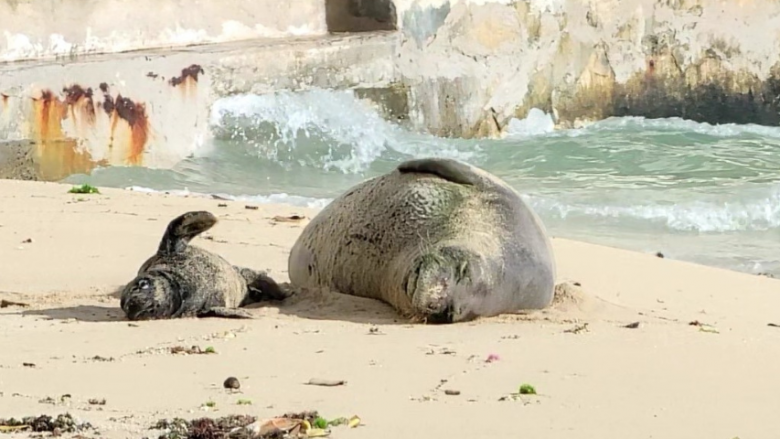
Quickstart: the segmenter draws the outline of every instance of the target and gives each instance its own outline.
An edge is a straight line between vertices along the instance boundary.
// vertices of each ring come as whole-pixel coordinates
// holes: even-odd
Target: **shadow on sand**
[[[281,314],[309,320],[326,320],[379,325],[409,324],[410,322],[403,318],[391,307],[378,300],[351,296],[333,292],[298,290],[295,294],[283,301],[271,301],[252,304],[246,307],[258,319],[263,319],[263,309],[274,308]],[[74,320],[86,322],[118,322],[127,320],[119,305],[119,290],[101,296],[102,299],[110,299],[108,303],[101,301],[101,305],[79,305],[67,307],[21,310],[18,314],[26,316],[37,316],[49,319],[62,320]],[[281,284],[282,287],[289,290],[289,284]],[[204,318],[221,318],[209,316]]]
[[[246,307],[255,318],[261,320],[270,317],[266,310],[275,309],[279,314],[309,320],[325,320],[377,325],[408,325],[413,323],[404,318],[391,307],[379,300],[357,297],[329,291],[299,289],[284,301],[271,301],[252,304]],[[624,308],[587,294],[580,288],[565,282],[556,286],[555,298],[550,307],[541,310],[503,314],[489,319],[499,321],[531,321],[544,320],[550,322],[570,323],[579,319],[586,320],[598,317],[618,321],[636,317]],[[68,307],[20,310],[18,314],[26,316],[38,316],[50,319],[63,320],[72,319],[85,322],[128,322],[119,306],[117,293],[110,293],[101,298],[114,297],[116,302],[97,305],[79,305]],[[290,290],[289,283],[280,284],[283,289]],[[205,318],[222,318],[210,316]]]
[[[26,316],[39,316],[56,320],[66,320],[73,319],[78,321],[91,322],[110,322],[125,321],[125,316],[121,309],[117,306],[105,306],[79,305],[70,307],[54,308],[22,311],[20,314]]]
[[[390,306],[378,300],[352,296],[335,292],[328,291],[297,289],[294,295],[281,302],[268,302],[258,305],[251,305],[247,308],[264,307],[274,307],[278,309],[280,314],[288,315],[311,320],[323,320],[342,321],[363,324],[388,325],[407,324],[411,323],[403,318]],[[280,285],[285,289],[291,289],[288,283]]]

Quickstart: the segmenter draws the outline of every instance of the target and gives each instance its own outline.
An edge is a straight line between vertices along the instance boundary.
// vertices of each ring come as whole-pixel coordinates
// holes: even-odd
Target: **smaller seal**
[[[237,308],[265,300],[282,300],[288,296],[273,279],[263,272],[243,267],[234,266],[218,255],[201,248],[189,245],[190,241],[216,224],[218,219],[211,213],[206,211],[191,211],[181,215],[170,222],[162,238],[156,254],[147,259],[141,266],[135,278],[124,287],[121,293],[120,305],[129,320],[167,319],[185,317],[200,317],[253,318],[249,312]]]

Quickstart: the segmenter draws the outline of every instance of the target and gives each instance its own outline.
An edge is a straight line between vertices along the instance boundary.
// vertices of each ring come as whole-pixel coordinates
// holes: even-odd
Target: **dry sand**
[[[357,428],[334,427],[333,438],[708,438],[771,438],[780,434],[778,363],[780,359],[780,328],[767,325],[780,322],[780,281],[562,239],[554,239],[560,281],[581,283],[564,302],[547,311],[446,326],[408,325],[381,303],[334,294],[296,297],[286,304],[256,307],[257,320],[197,319],[127,323],[112,292],[132,278],[140,263],[153,252],[168,221],[185,210],[209,209],[222,221],[192,243],[220,253],[234,263],[269,270],[271,275],[286,283],[286,257],[303,223],[274,223],[273,215],[314,215],[315,211],[279,205],[261,205],[256,211],[245,208],[246,203],[103,189],[101,195],[72,195],[67,185],[2,181],[0,187],[0,299],[23,302],[31,306],[0,308],[0,418],[68,412],[99,427],[100,437],[158,437],[146,428],[158,418],[216,416],[239,412],[267,418],[289,411],[318,410],[327,417],[360,415],[365,425]],[[214,346],[216,355],[173,355],[164,350],[177,345]],[[502,400],[523,382],[535,385],[539,395]],[[303,385],[312,377],[347,380],[343,387],[322,387]],[[242,393],[228,393],[221,384],[229,375],[239,377]],[[105,405],[90,405],[89,399],[106,399]],[[206,411],[201,406],[209,400],[217,404]],[[253,405],[236,405],[239,399],[251,400]],[[445,395],[447,389],[460,391],[459,395]],[[484,361],[493,353],[498,361]],[[623,327],[637,321],[639,328]],[[711,326],[690,325],[694,320]]]

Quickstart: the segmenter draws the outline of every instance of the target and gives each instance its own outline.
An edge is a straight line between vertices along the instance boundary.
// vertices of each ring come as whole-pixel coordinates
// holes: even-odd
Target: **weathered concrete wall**
[[[409,87],[413,123],[437,134],[466,137],[497,134],[512,117],[523,117],[534,106],[553,113],[561,127],[613,116],[681,117],[714,123],[729,122],[777,125],[780,121],[780,2],[769,0],[552,0],[490,1],[398,0],[399,27],[406,36],[397,66]]]
[[[780,124],[780,2],[769,0],[301,0],[202,0],[194,5],[177,0],[58,0],[0,0],[0,26],[6,37],[0,56],[10,59],[68,53],[75,59],[65,64],[32,62],[0,64],[0,136],[15,140],[32,140],[33,153],[21,153],[27,143],[17,143],[12,157],[20,163],[37,162],[35,172],[18,173],[52,179],[102,164],[166,167],[198,151],[207,132],[208,108],[217,97],[244,92],[265,93],[280,89],[296,90],[308,87],[351,88],[384,108],[383,114],[414,128],[443,136],[472,137],[499,136],[512,117],[524,117],[534,106],[552,114],[562,128],[612,116],[682,117],[699,121]],[[219,41],[243,38],[252,40],[186,48],[168,52],[151,51],[83,57],[79,53]],[[194,30],[195,40],[180,40],[177,29]],[[344,36],[327,36],[329,32],[357,32]],[[289,39],[292,34],[309,34],[305,38]],[[51,43],[65,40],[70,46]]]
[[[398,35],[393,33],[370,34],[260,43],[246,42],[188,48],[174,52],[138,52],[93,58],[86,62],[60,64],[31,62],[7,66],[0,71],[0,138],[22,141],[29,140],[36,166],[23,174],[46,180],[57,180],[76,172],[90,172],[95,166],[137,165],[166,168],[189,156],[207,152],[203,141],[208,134],[210,105],[220,97],[238,93],[265,93],[280,89],[363,87],[384,88],[395,82],[393,60]],[[0,163],[0,179],[13,174]],[[16,152],[5,157],[20,157]]]
[[[273,1],[263,0],[0,0],[0,62],[47,57],[66,57],[91,53],[106,53],[155,48],[176,47],[194,44],[218,43],[257,38],[272,38],[323,35],[327,33],[325,18],[325,5],[324,1],[298,0]]]

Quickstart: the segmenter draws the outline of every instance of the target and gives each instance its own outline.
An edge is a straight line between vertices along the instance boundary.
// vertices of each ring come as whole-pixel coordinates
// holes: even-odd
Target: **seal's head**
[[[445,247],[438,250],[423,254],[415,260],[405,286],[405,291],[412,304],[412,312],[416,317],[429,323],[451,323],[472,320],[477,316],[471,305],[475,296],[485,296],[487,287],[478,279],[482,272],[478,257],[458,247]]]
[[[129,320],[145,320],[169,318],[182,306],[182,297],[172,279],[159,273],[147,273],[138,277],[125,286],[121,296],[120,306]]]

